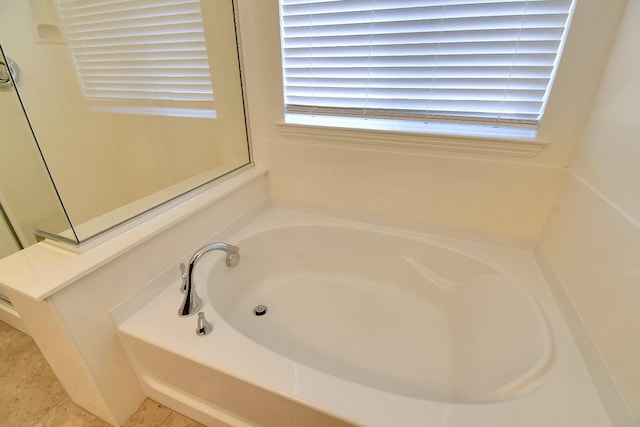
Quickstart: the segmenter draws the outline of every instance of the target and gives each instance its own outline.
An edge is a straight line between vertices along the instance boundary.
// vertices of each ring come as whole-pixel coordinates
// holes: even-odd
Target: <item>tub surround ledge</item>
[[[244,224],[268,203],[267,169],[252,168],[213,187],[203,189],[189,196],[188,200],[162,212],[86,252],[79,254],[42,242],[0,261],[0,286],[13,302],[27,329],[74,402],[95,415],[115,426],[123,424],[143,401],[146,395],[126,355],[109,312],[143,289],[150,283],[167,283],[180,275],[179,263],[188,260],[194,249],[208,242],[222,232]]]
[[[136,246],[178,223],[236,190],[267,174],[267,169],[255,167],[220,183],[198,190],[188,196],[179,204],[154,215],[149,219],[101,244],[81,254],[61,248],[46,241],[35,244],[0,260],[0,286],[11,289],[25,296],[40,301],[96,269],[130,250]]]

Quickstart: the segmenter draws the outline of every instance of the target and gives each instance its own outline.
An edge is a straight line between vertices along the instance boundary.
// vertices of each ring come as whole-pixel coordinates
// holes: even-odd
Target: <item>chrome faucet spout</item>
[[[178,312],[180,316],[190,316],[198,312],[202,305],[202,299],[197,295],[193,280],[193,274],[195,266],[198,261],[205,253],[216,250],[224,251],[226,254],[226,265],[232,267],[237,265],[240,258],[239,247],[222,242],[215,242],[204,246],[197,251],[191,258],[188,264],[184,289],[185,296]]]

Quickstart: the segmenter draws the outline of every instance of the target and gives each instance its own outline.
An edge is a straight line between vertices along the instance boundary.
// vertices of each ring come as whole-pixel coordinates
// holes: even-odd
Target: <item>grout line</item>
[[[38,423],[46,417],[56,408],[61,405],[66,398],[70,399],[68,393],[64,389],[64,393],[61,397],[59,401],[55,403],[52,407],[41,416],[35,420],[32,426]],[[48,362],[42,353],[36,342],[30,337],[32,343],[36,348],[46,365],[50,368],[50,366]],[[35,376],[37,370],[31,369],[29,377]],[[55,380],[57,383],[59,380],[54,372]]]
[[[171,414],[175,411],[171,410],[170,411],[162,422],[160,426],[160,427],[164,426],[171,415]]]
[[[69,397],[65,390],[65,393],[57,403],[56,403],[48,410],[31,424],[31,427],[35,426],[37,424],[50,414],[54,409],[61,405],[64,400]]]

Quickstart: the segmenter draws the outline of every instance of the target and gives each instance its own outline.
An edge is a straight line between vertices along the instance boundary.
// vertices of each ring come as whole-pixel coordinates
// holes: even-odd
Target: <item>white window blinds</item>
[[[573,7],[572,0],[324,0],[281,0],[281,12],[285,107],[287,113],[294,114],[419,120],[536,128],[539,124],[553,79]]]
[[[131,113],[215,117],[213,90],[199,0],[58,0],[59,8],[76,68],[85,96],[91,100],[99,100],[102,106],[111,106],[111,110]]]

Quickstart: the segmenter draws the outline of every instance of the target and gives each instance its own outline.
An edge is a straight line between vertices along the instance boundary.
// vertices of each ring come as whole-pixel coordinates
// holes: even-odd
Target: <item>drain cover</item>
[[[267,307],[263,305],[259,305],[254,308],[254,314],[257,316],[262,316],[266,314],[267,312]]]

